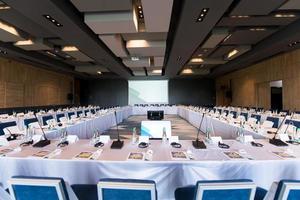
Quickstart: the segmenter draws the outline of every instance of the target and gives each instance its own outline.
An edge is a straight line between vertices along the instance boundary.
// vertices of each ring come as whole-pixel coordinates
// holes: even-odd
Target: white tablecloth
[[[216,119],[209,116],[205,115],[201,126],[201,131],[205,133],[209,128],[211,131],[212,136],[220,136],[224,139],[234,139],[238,136],[237,135],[238,126],[234,125],[235,124],[230,124],[227,122]],[[184,107],[178,107],[178,115],[189,122],[190,123],[194,126],[198,128],[199,128],[201,121],[202,117],[201,113],[190,110]],[[257,133],[256,132],[244,129],[243,131],[245,135],[251,135],[256,139],[261,139],[265,138],[265,136]]]
[[[177,106],[144,106],[146,107],[140,106],[133,106],[132,109],[132,114],[135,115],[147,115],[147,111],[164,111],[164,114],[171,115],[177,115]]]
[[[81,140],[75,144],[64,147],[62,153],[54,159],[49,159],[33,158],[32,155],[42,149],[37,148],[26,147],[20,152],[9,154],[5,157],[0,157],[0,184],[6,188],[8,179],[12,176],[17,175],[62,177],[71,184],[96,184],[100,178],[123,178],[146,179],[153,180],[157,183],[158,199],[174,199],[174,190],[178,187],[194,184],[199,180],[241,179],[251,179],[259,186],[268,189],[273,181],[277,181],[281,179],[300,179],[300,172],[299,168],[300,162],[300,154],[299,147],[295,146],[291,146],[284,148],[280,148],[270,145],[264,140],[258,140],[266,146],[261,148],[243,144],[230,140],[224,141],[231,146],[231,151],[237,151],[243,149],[255,160],[242,159],[244,160],[231,160],[222,153],[229,150],[221,149],[213,145],[207,145],[208,149],[197,150],[192,148],[191,141],[181,141],[183,146],[182,149],[175,149],[166,144],[162,144],[161,141],[151,141],[150,149],[154,150],[153,161],[127,161],[127,157],[130,152],[144,152],[148,149],[139,149],[136,145],[132,145],[129,141],[125,141],[125,146],[120,150],[114,150],[110,149],[110,144],[104,145],[102,153],[98,160],[75,160],[71,158],[83,151],[96,151],[97,149],[89,144],[89,140]],[[175,161],[171,159],[170,152],[175,151],[186,150],[189,149],[194,153],[195,160],[181,161]],[[282,159],[273,153],[273,151],[283,151],[288,149],[295,154],[296,158],[287,160]],[[43,149],[54,150],[56,147],[56,143],[52,141],[52,144]]]

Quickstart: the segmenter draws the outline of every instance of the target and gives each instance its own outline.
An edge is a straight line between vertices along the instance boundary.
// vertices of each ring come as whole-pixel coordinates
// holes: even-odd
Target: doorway
[[[282,80],[278,80],[280,81],[274,81],[270,82],[271,94],[271,109],[274,110],[281,111],[283,107],[283,103],[282,98],[283,100],[282,89]]]

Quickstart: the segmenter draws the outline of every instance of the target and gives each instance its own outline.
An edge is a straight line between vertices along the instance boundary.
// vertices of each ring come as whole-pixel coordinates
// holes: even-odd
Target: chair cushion
[[[175,190],[175,200],[193,200],[194,198],[195,190],[195,186],[188,186],[184,187],[178,188]]]
[[[81,184],[74,184],[76,185],[71,185],[71,187],[79,200],[98,200],[97,187],[97,185]]]

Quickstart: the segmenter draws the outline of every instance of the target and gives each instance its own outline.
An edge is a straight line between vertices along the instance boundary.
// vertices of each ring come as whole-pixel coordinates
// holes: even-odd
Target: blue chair
[[[248,119],[248,113],[242,112],[241,111],[240,115],[245,117],[246,122]]]
[[[63,113],[58,113],[60,114],[56,114],[56,118],[57,122],[61,122],[60,119],[60,118],[65,117],[65,114]]]
[[[273,128],[278,128],[279,124],[279,118],[277,117],[267,117],[266,120],[269,121],[273,122],[274,124],[273,123]]]
[[[67,114],[68,118],[71,118],[72,115],[75,115],[75,112],[70,112],[68,113]]]
[[[85,116],[86,116],[89,111],[90,110],[85,110],[84,112]]]
[[[81,111],[77,111],[77,117],[80,117],[80,114],[84,113]]]
[[[256,185],[250,180],[244,179],[239,180],[227,180],[205,181],[198,181],[196,186],[189,186],[181,188],[177,188],[175,192],[175,199],[178,200],[220,200],[218,199],[227,200],[249,200],[253,199],[257,200],[261,200],[266,196],[267,191],[261,188],[256,188]]]
[[[9,190],[10,193],[14,200],[20,200],[68,200],[70,199],[66,188],[66,185],[63,179],[59,178],[45,177],[33,177],[15,176],[8,180]]]
[[[287,124],[291,123],[292,124],[298,128],[300,128],[300,121],[293,120],[287,119],[285,122],[285,124]]]
[[[52,115],[46,115],[48,116],[44,116],[42,117],[42,121],[43,125],[47,125],[47,121],[54,118],[53,117]]]
[[[233,118],[237,118],[237,112],[235,111],[231,111],[230,114],[233,114]]]
[[[256,118],[257,119],[257,123],[260,123],[261,119],[261,115],[253,114],[251,116],[252,118]]]
[[[97,107],[96,112],[100,110],[100,108],[98,108]]]
[[[3,135],[5,135],[4,129],[8,127],[16,126],[16,124],[17,126],[16,121],[12,121],[8,122],[0,123],[0,136]]]
[[[224,112],[226,113],[226,117],[229,113],[229,110],[224,110]]]
[[[118,199],[127,200],[156,200],[157,198],[156,185],[154,181],[145,180],[141,180],[119,179],[101,179],[98,184],[98,192],[99,200],[120,200]]]
[[[300,198],[300,181],[298,180],[281,180],[278,184],[277,191],[276,189],[274,200],[299,200]]]
[[[94,114],[96,113],[95,109],[91,109],[91,113]]]
[[[28,125],[32,123],[38,122],[38,119],[36,118],[28,118],[24,119],[24,126],[26,127],[30,126]]]

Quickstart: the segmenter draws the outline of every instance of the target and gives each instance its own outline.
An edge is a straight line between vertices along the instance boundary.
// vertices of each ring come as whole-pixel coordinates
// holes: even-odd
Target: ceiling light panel
[[[127,52],[125,46],[125,44],[120,34],[115,34],[117,35],[99,35],[99,37],[113,53],[118,57],[127,57]]]
[[[253,30],[247,29],[237,29],[236,31],[232,33],[231,37],[229,38],[221,44],[230,45],[242,45],[255,44],[272,34],[278,30],[276,29],[267,28],[269,29],[263,29],[260,27],[254,27]],[[256,28],[258,28],[259,31],[256,31]]]
[[[201,48],[214,48],[229,35],[228,30],[223,28],[215,28],[214,30],[213,28],[211,35],[209,37],[202,46]]]
[[[85,62],[86,60],[86,62],[93,61],[93,59],[92,59],[84,54],[85,53],[80,52],[75,46],[65,46],[67,47],[63,47],[62,50],[64,52],[76,59],[76,60]]]
[[[189,62],[189,65],[193,65],[206,64],[212,65],[213,64],[223,64],[227,63],[227,61],[219,58],[213,59],[215,58],[206,58],[201,62]]]
[[[138,67],[150,67],[150,58],[139,58],[139,60],[133,60],[130,58],[125,58],[124,60],[123,58],[123,63],[128,67],[132,68],[133,66],[133,68]]]
[[[45,41],[42,39],[32,39],[28,40],[25,40],[19,41],[13,44],[16,46],[25,50],[33,51],[46,50],[51,50],[53,47]]]
[[[245,46],[239,46],[229,52],[228,53],[228,54],[224,56],[224,59],[227,60],[232,60],[251,50],[251,46],[247,46],[249,45]]]
[[[5,23],[0,21],[0,40],[4,42],[16,42],[20,40],[24,40],[21,35],[19,31],[14,27]]]
[[[286,0],[241,0],[235,7],[230,14],[230,15],[237,16],[242,16],[261,15],[267,15],[269,14],[283,4]]]
[[[171,17],[173,2],[173,0],[141,0],[143,9],[144,18],[146,31],[149,32],[168,32]]]
[[[132,1],[130,0],[90,0],[86,1],[82,0],[70,0],[79,11],[84,12],[98,12],[117,11],[124,11],[131,10],[132,8]]]
[[[137,40],[129,40],[128,42],[127,40],[126,47],[127,49],[131,55],[140,56],[145,56],[143,57],[152,56],[164,56],[165,53],[166,43],[165,41],[155,41]]]
[[[103,34],[124,33],[134,33],[138,32],[138,23],[136,14],[134,10],[130,10],[132,11],[120,12],[114,12],[92,13],[85,13],[84,18],[85,23],[97,34]]]

